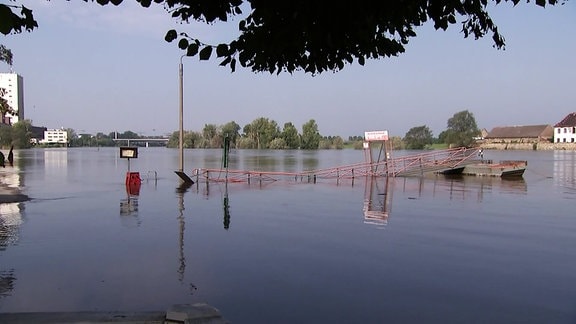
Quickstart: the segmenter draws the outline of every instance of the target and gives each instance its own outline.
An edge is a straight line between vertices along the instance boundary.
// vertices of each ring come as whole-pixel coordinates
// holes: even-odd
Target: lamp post
[[[194,182],[191,178],[184,173],[184,160],[183,147],[184,142],[183,137],[184,137],[183,122],[183,66],[182,59],[187,55],[183,55],[180,57],[179,72],[179,169],[176,173],[181,179],[185,184],[193,184]]]
[[[182,60],[185,55],[182,55],[180,59],[179,68],[179,171],[183,173],[184,167],[183,142],[184,133],[183,126],[183,65]]]

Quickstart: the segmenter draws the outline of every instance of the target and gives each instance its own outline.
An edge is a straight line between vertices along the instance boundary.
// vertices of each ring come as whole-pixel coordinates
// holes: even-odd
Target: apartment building
[[[0,123],[7,124],[13,124],[25,119],[24,110],[24,96],[23,77],[15,73],[0,73],[0,88],[5,89],[5,93],[3,97],[8,103],[17,113],[17,115],[6,114],[3,121],[2,119]]]
[[[39,141],[39,143],[44,144],[68,144],[67,131],[63,129],[48,129],[44,131],[44,137],[43,139]]]

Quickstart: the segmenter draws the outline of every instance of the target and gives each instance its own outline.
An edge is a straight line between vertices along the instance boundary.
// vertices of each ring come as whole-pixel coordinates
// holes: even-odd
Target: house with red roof
[[[496,127],[491,130],[485,138],[485,143],[491,144],[498,143],[502,144],[519,143],[543,143],[550,142],[553,136],[553,128],[549,125],[528,125],[526,126],[510,126]]]
[[[576,111],[567,115],[563,120],[558,123],[554,125],[554,143],[572,143],[576,142]]]

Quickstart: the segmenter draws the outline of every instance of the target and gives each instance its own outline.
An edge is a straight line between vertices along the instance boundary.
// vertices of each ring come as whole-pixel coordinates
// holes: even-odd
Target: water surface
[[[129,196],[124,185],[127,161],[119,158],[117,148],[84,148],[80,149],[36,149],[16,152],[16,167],[0,169],[0,178],[4,186],[20,187],[33,200],[22,203],[0,205],[0,312],[121,310],[125,311],[164,310],[173,304],[207,302],[220,310],[225,318],[235,323],[325,323],[329,322],[380,323],[385,322],[572,323],[576,322],[576,220],[573,212],[576,196],[575,151],[485,151],[485,158],[496,160],[527,159],[529,168],[521,180],[467,177],[448,178],[442,177],[336,180],[321,179],[317,184],[293,181],[197,184],[185,190],[178,190],[179,180],[173,172],[178,166],[178,151],[164,148],[140,148],[139,158],[130,161],[131,171],[138,171],[144,180],[138,196]],[[231,152],[230,169],[289,171],[311,170],[363,161],[362,151],[240,151]],[[186,150],[185,169],[220,167],[221,150]]]

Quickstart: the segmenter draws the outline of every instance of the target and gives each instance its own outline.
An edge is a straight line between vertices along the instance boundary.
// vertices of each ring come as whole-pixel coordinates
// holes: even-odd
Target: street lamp
[[[182,59],[187,55],[183,55],[180,57],[179,70],[179,171],[183,173],[184,167],[183,142],[184,133],[183,126],[183,64]]]
[[[180,57],[179,70],[179,170],[174,172],[182,179],[185,184],[194,183],[194,181],[184,173],[184,165],[183,142],[184,133],[183,126],[183,64],[182,59],[187,55],[183,55]]]

